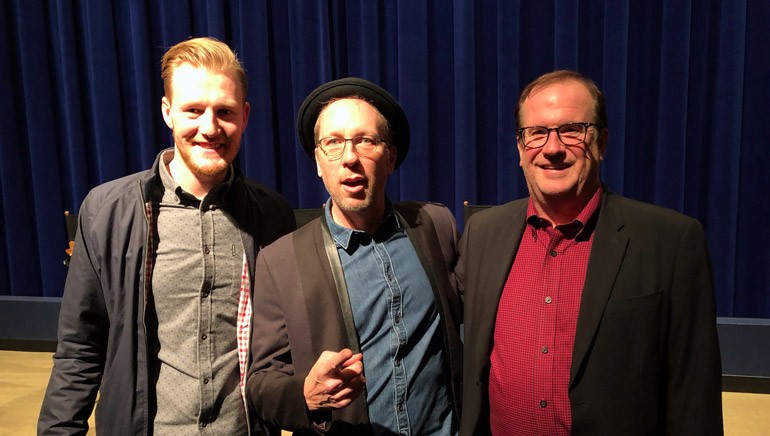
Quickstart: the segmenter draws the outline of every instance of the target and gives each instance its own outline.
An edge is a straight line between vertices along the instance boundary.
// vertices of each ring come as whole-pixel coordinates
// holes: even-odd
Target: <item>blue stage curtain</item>
[[[561,68],[577,69],[595,80],[607,94],[610,137],[601,177],[614,192],[684,212],[699,219],[706,229],[713,258],[719,316],[770,317],[770,233],[762,222],[770,213],[770,173],[765,164],[770,68],[767,53],[770,37],[764,27],[770,4],[762,0],[710,1],[535,1],[295,0],[79,1],[11,0],[0,3],[0,89],[4,116],[0,117],[0,187],[3,201],[0,205],[0,294],[61,296],[66,269],[62,264],[66,243],[63,210],[76,211],[90,187],[148,167],[159,150],[172,144],[160,112],[159,58],[168,47],[190,36],[212,35],[230,44],[242,59],[250,81],[248,98],[253,107],[239,162],[247,175],[281,191],[295,207],[319,207],[327,196],[314,166],[297,144],[295,112],[309,91],[326,81],[349,75],[364,77],[387,87],[402,103],[412,124],[412,145],[408,159],[389,181],[388,194],[395,200],[430,200],[448,204],[462,225],[462,202],[497,204],[527,195],[515,146],[513,112],[519,89],[542,73]]]

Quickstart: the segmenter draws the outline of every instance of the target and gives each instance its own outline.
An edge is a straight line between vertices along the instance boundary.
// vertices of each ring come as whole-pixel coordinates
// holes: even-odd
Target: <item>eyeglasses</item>
[[[547,142],[550,135],[551,131],[555,131],[560,141],[565,145],[578,145],[583,143],[589,127],[593,126],[598,128],[598,124],[594,123],[579,123],[568,123],[553,128],[549,128],[542,126],[533,126],[523,127],[516,130],[518,136],[525,147],[532,148],[539,148],[544,146]]]
[[[351,138],[333,137],[324,137],[317,141],[317,145],[319,148],[329,160],[335,160],[341,158],[344,153],[345,146],[349,141],[352,145],[353,151],[360,156],[368,156],[374,154],[380,143],[385,143],[382,139],[377,136],[367,135],[362,135]]]

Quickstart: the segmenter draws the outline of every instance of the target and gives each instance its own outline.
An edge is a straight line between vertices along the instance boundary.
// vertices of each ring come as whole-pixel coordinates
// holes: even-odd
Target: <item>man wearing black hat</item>
[[[462,346],[459,335],[460,307],[452,276],[457,235],[453,215],[442,205],[411,202],[392,204],[384,194],[388,176],[403,162],[409,148],[409,125],[401,106],[387,91],[361,78],[346,78],[321,85],[304,100],[298,115],[298,133],[305,152],[316,161],[318,173],[330,194],[323,216],[261,251],[256,268],[255,310],[252,344],[253,361],[247,383],[247,399],[270,430],[281,428],[298,434],[322,432],[329,434],[456,434],[460,407]]]

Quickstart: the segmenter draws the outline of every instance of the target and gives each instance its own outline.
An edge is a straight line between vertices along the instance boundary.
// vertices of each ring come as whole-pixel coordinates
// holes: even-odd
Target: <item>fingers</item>
[[[356,398],[362,393],[365,387],[365,378],[361,375],[349,380],[338,388],[331,396],[331,399],[335,402],[340,403],[347,399],[351,401]]]
[[[363,366],[362,362],[355,362],[349,366],[345,367],[338,371],[337,378],[344,381],[351,381],[356,378],[363,377]]]
[[[351,351],[351,357],[344,362],[343,361],[342,367],[347,367],[357,362],[362,362],[363,357],[362,353],[358,353],[354,354],[353,355]]]
[[[362,360],[362,354],[358,353],[354,355],[350,349],[344,349],[338,352],[324,351],[319,358],[317,362],[318,366],[318,371],[319,375],[324,375],[333,374],[339,371],[339,370]]]
[[[348,405],[363,392],[365,385],[363,370],[362,356],[360,353],[354,354],[348,349],[344,349],[338,352],[324,351],[313,366],[305,379],[304,388],[304,394],[309,410],[317,410],[323,408],[342,408]]]

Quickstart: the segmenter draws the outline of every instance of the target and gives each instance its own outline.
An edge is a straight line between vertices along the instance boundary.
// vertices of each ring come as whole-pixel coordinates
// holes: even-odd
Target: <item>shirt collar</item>
[[[193,205],[200,206],[202,202],[193,195],[184,190],[173,178],[170,173],[168,166],[174,156],[174,150],[170,149],[162,153],[159,167],[160,178],[164,188],[164,192],[162,200],[163,203]],[[234,172],[231,164],[230,166],[225,181],[210,190],[202,201],[207,205],[219,205],[223,203],[224,196],[231,186],[234,179]]]
[[[385,200],[385,212],[383,216],[382,222],[373,235],[364,231],[351,229],[337,224],[332,218],[331,213],[332,199],[328,198],[324,208],[324,216],[329,227],[330,232],[337,246],[349,252],[355,249],[361,242],[373,239],[378,240],[382,240],[386,239],[401,228],[400,224],[396,218],[395,211],[392,203],[387,197]]]
[[[563,233],[569,239],[580,237],[584,233],[590,233],[593,226],[588,224],[595,222],[594,218],[601,205],[601,200],[603,192],[601,184],[589,201],[577,216],[572,222],[556,226],[555,229]],[[527,224],[536,230],[543,229],[552,225],[548,220],[539,217],[531,196],[530,196],[527,209]]]

